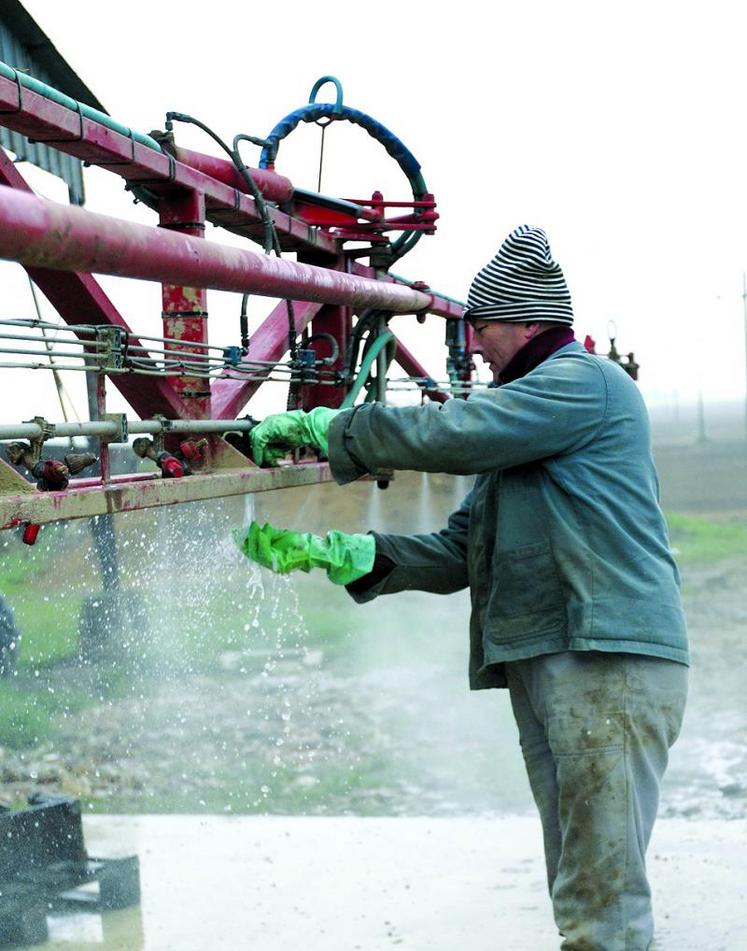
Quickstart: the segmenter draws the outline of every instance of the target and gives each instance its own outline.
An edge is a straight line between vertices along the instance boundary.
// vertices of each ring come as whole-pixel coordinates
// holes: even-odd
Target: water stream
[[[453,815],[532,811],[508,701],[503,691],[469,692],[466,685],[468,594],[439,597],[413,592],[358,606],[320,573],[281,578],[245,560],[231,540],[231,529],[252,520],[321,533],[329,530],[436,531],[469,489],[469,479],[414,474],[398,476],[385,492],[368,483],[347,487],[325,486],[116,516],[121,589],[116,597],[103,591],[91,534],[83,522],[45,529],[36,548],[29,551],[11,536],[5,539],[7,590],[23,638],[17,673],[0,684],[6,727],[0,746],[0,798],[14,804],[36,789],[76,794],[94,811],[414,815]],[[686,585],[696,657],[690,711],[665,784],[662,809],[665,814],[731,817],[747,815],[747,711],[734,659],[744,647],[740,566]],[[102,623],[89,635],[86,656],[78,659],[77,618],[87,608]]]

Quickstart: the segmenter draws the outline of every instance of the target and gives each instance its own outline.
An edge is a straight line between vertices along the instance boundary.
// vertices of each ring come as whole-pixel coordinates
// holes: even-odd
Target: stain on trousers
[[[653,919],[645,856],[658,807],[660,783],[668,762],[668,751],[679,733],[687,692],[687,668],[675,662],[637,655],[590,652],[564,652],[506,664],[508,683],[531,788],[541,816],[549,887],[563,951],[648,951],[653,939]]]

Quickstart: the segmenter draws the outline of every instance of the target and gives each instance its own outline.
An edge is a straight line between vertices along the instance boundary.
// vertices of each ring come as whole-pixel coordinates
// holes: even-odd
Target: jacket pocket
[[[498,555],[493,564],[492,585],[488,612],[491,619],[506,618],[516,618],[551,612],[556,618],[565,616],[563,591],[554,558],[546,543],[538,543]]]
[[[567,612],[560,580],[554,560],[546,542],[516,549],[499,556],[493,562],[489,596],[483,623],[483,634],[487,658],[492,662],[505,659],[502,652],[509,648],[515,648],[529,641],[536,643],[551,635],[555,641],[567,633]]]

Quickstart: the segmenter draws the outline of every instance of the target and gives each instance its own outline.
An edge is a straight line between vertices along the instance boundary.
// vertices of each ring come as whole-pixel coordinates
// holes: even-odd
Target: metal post
[[[119,590],[118,554],[115,531],[111,516],[103,515],[89,520],[89,526],[98,558],[102,582],[102,587],[105,592]],[[89,414],[92,421],[100,421],[104,419],[106,411],[105,374],[88,371],[86,374]],[[99,439],[99,456],[102,481],[105,487],[111,484],[111,475],[109,442],[105,439]]]
[[[379,352],[377,359],[376,386],[376,399],[381,402],[386,402],[387,374],[388,373],[386,347]],[[382,315],[378,322],[378,330],[379,334],[383,334],[387,332],[387,320]]]
[[[702,383],[698,391],[697,406],[697,442],[701,444],[707,442],[705,419],[704,402]]]
[[[346,352],[352,329],[353,308],[347,306],[325,306],[314,316],[311,327],[312,335],[320,335],[320,339],[313,345],[320,358],[332,355],[332,348],[321,335],[329,335],[336,340],[339,348],[337,359],[329,368],[340,372],[344,366]],[[346,392],[341,388],[318,385],[310,385],[302,388],[301,398],[302,408],[308,410],[316,406],[339,407]],[[325,267],[341,274],[349,271],[351,262],[343,256],[333,257],[307,254],[298,256],[299,262]]]
[[[352,311],[350,307],[342,306],[326,306],[321,309],[312,322],[312,334],[329,334],[337,341],[339,349],[337,360],[327,369],[342,370],[352,327]],[[303,387],[302,400],[302,407],[307,410],[317,406],[339,407],[345,394],[344,388],[319,385]],[[332,348],[325,340],[321,339],[313,344],[319,358],[329,356],[332,352]]]
[[[96,404],[96,418],[100,420],[105,418],[106,414],[106,378],[104,373],[98,373],[96,376],[96,388],[95,392]],[[99,454],[102,480],[105,485],[111,482],[111,470],[109,444],[106,440],[102,439],[99,442]]]
[[[202,343],[208,343],[207,324],[207,293],[204,288],[168,283],[162,283],[163,324],[164,336],[171,339]],[[162,196],[159,207],[161,228],[204,239],[205,221],[205,199],[203,194],[193,191],[173,197]],[[183,402],[190,418],[208,418],[210,414],[210,386],[208,380],[199,377],[186,375],[173,378],[172,385]],[[179,350],[179,345],[174,343],[165,343],[165,350]],[[206,355],[206,351],[195,348],[196,357]]]

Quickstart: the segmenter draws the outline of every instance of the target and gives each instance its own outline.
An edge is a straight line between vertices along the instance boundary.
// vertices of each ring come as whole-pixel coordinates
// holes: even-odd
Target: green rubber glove
[[[256,522],[252,522],[248,529],[234,530],[234,538],[241,551],[250,559],[280,574],[285,574],[295,570],[309,571],[316,566],[326,569],[328,577],[335,584],[346,585],[368,574],[373,568],[376,551],[375,538],[370,534],[347,534],[340,531],[329,531],[325,537],[276,528],[269,524],[261,526]]]
[[[269,416],[250,431],[250,435],[254,460],[259,465],[267,464],[274,466],[281,457],[294,449],[306,446],[313,446],[327,456],[328,450],[327,432],[332,419],[341,410],[324,407],[317,407],[308,412],[297,410]]]

